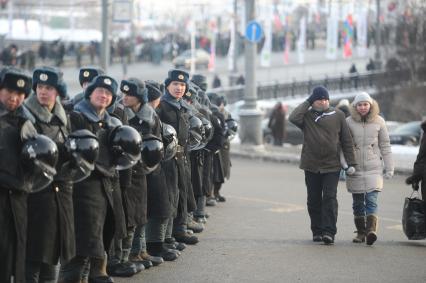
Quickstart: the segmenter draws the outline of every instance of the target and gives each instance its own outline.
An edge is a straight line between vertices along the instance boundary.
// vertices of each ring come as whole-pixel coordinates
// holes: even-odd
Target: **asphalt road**
[[[410,241],[405,238],[401,226],[401,216],[404,197],[410,193],[410,189],[403,184],[404,176],[397,176],[389,181],[385,181],[385,188],[379,196],[379,225],[378,240],[372,248],[362,244],[351,243],[354,229],[351,205],[351,195],[346,191],[344,182],[340,182],[338,192],[339,206],[338,231],[334,247],[312,242],[306,205],[306,190],[304,185],[303,172],[294,165],[273,163],[243,159],[233,159],[232,178],[224,186],[223,193],[227,198],[227,202],[207,210],[211,214],[205,231],[200,234],[200,243],[185,250],[176,262],[168,262],[140,273],[132,278],[115,280],[120,283],[125,282],[426,282],[426,241]]]

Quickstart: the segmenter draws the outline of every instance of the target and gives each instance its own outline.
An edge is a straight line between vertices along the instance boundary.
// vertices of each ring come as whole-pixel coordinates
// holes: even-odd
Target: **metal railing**
[[[283,83],[275,82],[264,84],[258,84],[257,89],[257,95],[259,100],[263,99],[286,98],[309,94],[315,86],[322,85],[326,87],[331,92],[348,92],[358,90],[364,90],[375,87],[383,89],[392,88],[397,86],[401,86],[408,83],[411,79],[410,70],[398,70],[396,71],[381,71],[343,75],[332,77],[326,77],[323,79],[310,79],[306,81],[296,81]],[[214,89],[210,91],[223,95],[227,98],[228,103],[233,103],[244,98],[244,85],[227,87]]]

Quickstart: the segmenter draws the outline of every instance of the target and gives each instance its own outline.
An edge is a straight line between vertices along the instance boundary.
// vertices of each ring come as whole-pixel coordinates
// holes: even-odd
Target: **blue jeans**
[[[371,191],[373,192],[354,194],[352,194],[353,198],[353,212],[354,216],[358,216],[375,215],[377,214],[377,205],[378,191]]]

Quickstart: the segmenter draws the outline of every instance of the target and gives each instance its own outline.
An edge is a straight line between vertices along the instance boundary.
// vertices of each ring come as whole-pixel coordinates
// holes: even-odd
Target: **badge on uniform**
[[[183,80],[184,78],[184,77],[181,73],[178,77],[178,79]]]
[[[129,91],[129,86],[128,85],[124,85],[123,88],[124,91]]]
[[[105,77],[104,82],[106,85],[111,85],[112,83],[110,79],[106,78]]]
[[[19,79],[17,82],[17,85],[19,88],[23,88],[25,85],[25,81],[23,79]]]
[[[41,73],[39,77],[41,81],[47,81],[48,79],[48,75],[44,73]]]
[[[83,76],[83,77],[87,77],[85,78],[89,77],[90,73],[89,71],[84,71]]]

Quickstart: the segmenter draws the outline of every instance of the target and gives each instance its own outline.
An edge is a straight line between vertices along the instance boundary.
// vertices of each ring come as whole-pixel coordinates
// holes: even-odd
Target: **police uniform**
[[[187,154],[187,145],[189,126],[189,115],[190,109],[186,102],[181,99],[177,99],[171,95],[167,89],[162,97],[157,112],[161,121],[174,127],[177,133],[179,147],[174,160],[175,164],[170,169],[174,171],[178,177],[177,184],[179,191],[179,196],[177,214],[173,222],[174,229],[173,236],[179,241],[190,244],[194,244],[198,242],[198,239],[194,236],[189,236],[186,231],[188,193],[188,187]],[[166,88],[174,81],[182,82],[186,84],[186,89],[188,89],[188,82],[189,76],[186,72],[179,70],[172,70],[168,72],[168,77],[165,81]],[[175,186],[175,184],[170,185]]]
[[[56,280],[56,265],[59,259],[63,263],[75,256],[74,219],[72,196],[72,180],[66,180],[63,175],[57,173],[52,184],[42,191],[28,195],[28,234],[26,260],[26,271],[27,281],[37,282],[38,277],[48,280]],[[48,136],[55,142],[59,150],[59,159],[55,171],[60,172],[61,166],[68,161],[68,156],[64,145],[70,131],[70,124],[62,105],[56,101],[52,111],[41,105],[36,97],[38,93],[33,93],[25,102],[25,106],[35,118],[35,126],[38,133]],[[66,87],[59,70],[48,67],[35,69],[33,76],[33,88],[35,92],[38,84],[43,84],[55,87],[60,97],[66,97]]]
[[[88,178],[74,185],[73,197],[75,224],[76,256],[66,264],[61,266],[60,282],[74,282],[82,278],[85,266],[90,258],[90,268],[98,271],[107,277],[105,268],[106,264],[105,253],[110,247],[115,231],[115,222],[116,208],[114,204],[114,188],[112,179],[116,173],[115,167],[112,163],[112,156],[109,146],[109,136],[113,128],[117,125],[116,118],[111,117],[106,110],[101,116],[97,113],[90,102],[90,96],[97,87],[105,88],[111,92],[113,97],[111,104],[116,100],[117,82],[109,76],[101,75],[94,78],[85,91],[85,98],[76,105],[70,115],[72,130],[86,129],[97,135],[99,142],[99,154],[95,165],[95,169]],[[96,281],[96,277],[91,279]]]
[[[20,106],[14,111],[9,111],[0,101],[0,138],[1,142],[0,149],[0,225],[1,229],[0,238],[0,256],[2,263],[0,266],[0,282],[10,282],[13,275],[15,283],[25,282],[24,274],[26,242],[27,234],[27,192],[30,191],[31,183],[25,180],[23,169],[20,163],[20,155],[23,144],[21,137],[21,130],[25,124],[31,124],[30,119],[32,119],[30,115],[26,109]],[[4,68],[0,73],[0,89],[6,89],[29,95],[31,91],[31,78],[17,69],[11,68]]]

